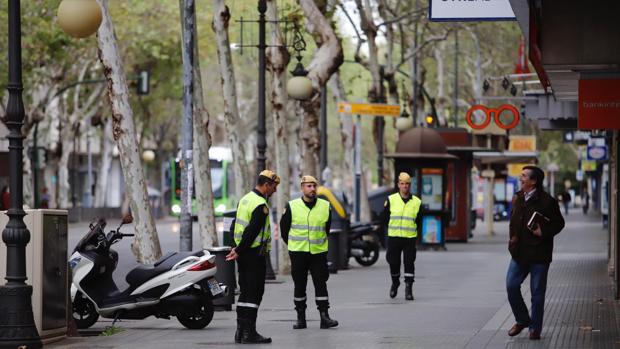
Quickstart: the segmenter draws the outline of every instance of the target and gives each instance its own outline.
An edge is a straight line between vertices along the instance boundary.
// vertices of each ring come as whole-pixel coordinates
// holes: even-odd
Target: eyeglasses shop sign
[[[509,20],[515,20],[515,16],[511,6],[509,0],[430,0],[429,9],[429,17],[431,21],[486,21]]]

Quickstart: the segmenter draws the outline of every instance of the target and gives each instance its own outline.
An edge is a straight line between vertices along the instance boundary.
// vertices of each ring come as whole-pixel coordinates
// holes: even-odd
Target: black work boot
[[[397,295],[397,291],[400,284],[399,282],[392,282],[392,283],[389,294],[390,298],[395,298]]]
[[[323,329],[327,329],[329,328],[338,326],[338,321],[334,320],[329,317],[328,310],[326,309],[324,310],[319,310],[320,316],[320,328]]]
[[[414,297],[412,291],[412,282],[407,282],[406,285],[405,292],[405,296],[406,300],[414,300]]]
[[[241,343],[246,344],[258,344],[271,343],[273,339],[260,335],[256,330],[256,319],[243,319],[244,322],[242,335],[241,338]]]
[[[294,329],[303,329],[307,328],[306,318],[305,313],[305,309],[297,309],[297,321],[293,326]]]
[[[241,339],[243,334],[244,328],[244,319],[237,319],[237,329],[235,333],[235,342],[237,343],[241,343]]]

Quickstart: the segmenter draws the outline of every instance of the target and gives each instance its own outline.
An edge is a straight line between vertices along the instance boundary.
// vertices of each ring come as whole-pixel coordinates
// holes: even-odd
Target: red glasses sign
[[[482,105],[474,105],[467,111],[466,118],[467,123],[472,129],[479,130],[486,128],[493,119],[497,126],[506,130],[514,128],[519,122],[519,112],[513,105],[505,104],[497,108],[492,108]],[[477,111],[484,112],[485,118],[481,123],[477,123],[477,120],[473,120],[474,112]],[[500,116],[503,114],[512,114],[512,121],[507,124],[502,122]]]

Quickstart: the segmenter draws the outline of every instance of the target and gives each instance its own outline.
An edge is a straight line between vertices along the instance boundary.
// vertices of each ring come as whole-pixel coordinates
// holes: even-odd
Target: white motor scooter
[[[109,247],[115,243],[134,234],[124,234],[119,231],[122,226],[133,221],[130,215],[124,217],[118,228],[104,234],[105,220],[101,219],[95,224],[90,223],[90,230],[78,243],[69,261],[73,277],[71,288],[71,297],[73,304],[73,317],[78,328],[83,329],[92,326],[100,317],[117,319],[143,319],[149,316],[168,319],[174,315],[182,325],[190,329],[202,329],[212,321],[214,309],[211,299],[225,295],[227,287],[218,283],[214,276],[217,270],[215,263],[215,256],[206,251],[190,252],[170,252],[152,265],[142,265],[135,268],[125,276],[129,287],[120,292],[111,275],[118,264],[118,253]]]

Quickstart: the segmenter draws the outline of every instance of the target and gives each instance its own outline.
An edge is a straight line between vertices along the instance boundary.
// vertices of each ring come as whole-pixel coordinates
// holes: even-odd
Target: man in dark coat
[[[522,189],[514,195],[509,231],[510,235],[509,250],[512,257],[506,277],[506,283],[509,302],[517,323],[508,332],[509,336],[517,336],[524,328],[529,327],[529,338],[533,340],[540,339],[543,320],[547,275],[552,258],[554,236],[562,230],[565,224],[557,200],[544,191],[542,185],[545,173],[539,168],[534,166],[525,166],[522,171],[520,179]],[[520,288],[528,273],[530,277],[530,284],[532,300],[531,317],[523,299]],[[539,213],[533,224],[528,224],[535,212]]]

